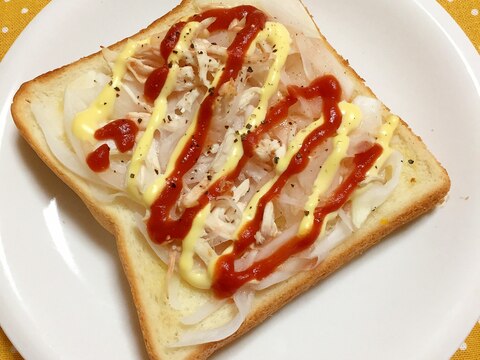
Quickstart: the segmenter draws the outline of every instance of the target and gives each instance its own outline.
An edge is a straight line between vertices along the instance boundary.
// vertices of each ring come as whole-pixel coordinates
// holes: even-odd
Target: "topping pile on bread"
[[[15,97],[11,112],[19,130],[45,163],[80,196],[97,220],[116,237],[119,254],[132,291],[147,349],[152,359],[203,358],[253,327],[293,298],[358,255],[392,231],[442,202],[450,186],[449,176],[409,127],[385,107],[318,31],[306,9],[299,0],[287,0],[278,4],[264,0],[214,2],[202,0],[184,0],[179,6],[142,31],[95,54],[23,84]]]

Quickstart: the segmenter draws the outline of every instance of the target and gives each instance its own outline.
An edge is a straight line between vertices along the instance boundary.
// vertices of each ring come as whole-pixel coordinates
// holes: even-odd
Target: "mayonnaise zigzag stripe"
[[[88,108],[76,115],[73,121],[72,129],[75,136],[82,141],[94,142],[94,134],[97,129],[100,122],[105,121],[112,115],[116,99],[117,91],[122,85],[122,80],[126,73],[127,69],[127,60],[134,55],[138,47],[150,43],[150,38],[145,40],[137,41],[128,40],[126,45],[116,59],[112,73],[112,81],[103,88],[101,92]]]
[[[377,159],[374,165],[367,173],[367,179],[372,176],[376,176],[382,167],[385,162],[393,151],[389,145],[394,132],[399,122],[398,116],[390,115],[385,123],[381,127],[378,134],[376,143],[378,143],[383,149],[381,156]]]
[[[263,86],[260,90],[260,98],[256,107],[247,120],[244,127],[236,134],[235,140],[232,144],[232,151],[230,155],[227,159],[221,171],[217,172],[208,184],[213,184],[227,174],[234,170],[243,154],[243,149],[241,136],[246,134],[253,128],[258,126],[265,118],[268,108],[269,101],[274,94],[278,87],[280,79],[280,72],[285,63],[290,50],[291,40],[288,30],[282,24],[273,22],[267,22],[264,30],[259,33],[248,49],[247,55],[251,55],[255,50],[258,43],[262,41],[268,41],[274,48],[275,58],[270,68]],[[204,286],[211,283],[211,277],[212,271],[207,272],[202,276],[198,273],[193,277],[189,275],[190,273],[184,269],[182,271],[182,261],[180,264],[181,274],[185,274],[184,278],[191,284],[195,283]],[[211,205],[207,205],[196,217],[187,238],[191,238],[193,234],[204,228],[206,219],[204,216],[205,209]],[[178,156],[177,149],[182,149],[184,145],[180,143],[176,148],[170,162],[173,162]],[[212,259],[209,265],[209,269],[212,270],[216,259]],[[187,256],[182,249],[182,257]],[[192,258],[192,262],[194,253],[189,253]],[[203,222],[197,219],[203,217]],[[183,264],[187,263],[185,259]],[[213,87],[217,84],[214,82]]]
[[[188,50],[192,39],[196,36],[201,24],[198,22],[188,22],[182,30],[178,41],[166,62],[171,65],[163,87],[154,104],[154,108],[147,127],[136,148],[132,157],[127,174],[127,188],[130,194],[140,201],[142,201],[149,205],[154,201],[155,194],[157,194],[157,188],[161,188],[161,182],[159,179],[165,179],[165,177],[160,177],[145,193],[143,198],[138,188],[138,182],[137,177],[144,159],[147,155],[153,140],[155,131],[161,128],[163,119],[165,118],[167,109],[167,98],[174,90],[179,70],[179,62]]]
[[[350,141],[348,134],[359,126],[361,119],[361,113],[359,108],[355,105],[343,101],[338,104],[343,116],[341,124],[333,141],[333,150],[322,166],[314,182],[312,192],[308,198],[304,208],[305,214],[301,222],[298,233],[301,236],[308,234],[313,227],[314,219],[314,210],[318,205],[320,196],[324,194],[331,185],[334,178],[340,166],[341,161],[346,157]],[[324,226],[327,221],[323,221]]]
[[[202,289],[209,289],[211,285],[211,279],[209,275],[206,271],[193,271],[195,250],[195,246],[201,237],[204,230],[205,221],[211,210],[211,206],[210,203],[200,211],[193,221],[191,229],[186,237],[182,240],[182,251],[179,262],[179,271],[181,276],[192,286]]]

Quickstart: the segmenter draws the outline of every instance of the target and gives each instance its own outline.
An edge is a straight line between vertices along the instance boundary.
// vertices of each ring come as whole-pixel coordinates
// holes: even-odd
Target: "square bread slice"
[[[22,85],[15,97],[11,109],[14,120],[21,134],[53,172],[75,191],[101,225],[115,236],[121,261],[133,295],[148,353],[152,359],[203,359],[259,324],[291,300],[375,244],[388,234],[442,202],[450,187],[450,181],[446,172],[435,158],[427,149],[421,139],[412,132],[405,122],[401,120],[390,145],[402,154],[406,161],[403,166],[399,184],[389,198],[369,216],[365,223],[342,243],[331,251],[327,258],[312,270],[301,272],[281,283],[256,293],[253,308],[239,329],[232,336],[217,342],[178,348],[168,346],[181,329],[179,312],[171,308],[166,295],[166,276],[167,268],[159,259],[138,229],[132,202],[118,198],[112,202],[99,202],[96,195],[103,189],[69,170],[53,153],[48,144],[48,137],[63,137],[64,148],[71,152],[71,146],[62,132],[62,116],[52,116],[52,122],[58,121],[46,130],[37,120],[32,109],[45,103],[55,103],[61,108],[67,85],[91,69],[106,69],[106,62],[100,52],[42,75]],[[332,48],[310,20],[308,12],[298,0],[287,0],[274,4],[279,7],[284,6],[292,13],[292,22],[300,16],[305,22],[306,31],[317,31],[324,45],[323,51],[334,60],[352,82],[355,94],[376,97],[342,57]],[[212,2],[203,0],[184,0],[180,5],[131,38],[137,40],[164,32],[180,19],[190,17]],[[181,293],[185,302],[194,304],[209,298],[204,292],[184,287]],[[268,0],[249,0],[242,2],[236,0],[222,2],[223,6],[231,7],[241,4],[251,4],[269,12]],[[210,321],[222,323],[230,313],[224,311],[212,315]],[[127,38],[109,47],[114,50],[120,50],[126,43]],[[390,111],[385,107],[384,114]]]

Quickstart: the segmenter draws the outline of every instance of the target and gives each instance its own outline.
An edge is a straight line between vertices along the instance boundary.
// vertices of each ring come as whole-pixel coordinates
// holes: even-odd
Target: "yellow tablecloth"
[[[33,18],[50,0],[0,0],[0,62],[11,45],[26,26]],[[437,0],[450,14],[462,28],[480,53],[480,0]],[[478,321],[468,337],[453,357],[452,360],[476,360],[480,359],[480,321]],[[0,328],[0,359],[5,360],[22,360],[22,358],[9,341],[2,330]]]

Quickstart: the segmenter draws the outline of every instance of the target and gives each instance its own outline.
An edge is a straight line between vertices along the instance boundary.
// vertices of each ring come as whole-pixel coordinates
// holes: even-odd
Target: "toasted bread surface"
[[[313,270],[300,273],[286,281],[256,293],[253,308],[246,320],[235,334],[219,342],[181,348],[167,347],[182,327],[180,320],[181,314],[171,308],[166,297],[166,267],[158,258],[137,228],[132,203],[126,200],[116,200],[112,203],[99,203],[91,193],[91,184],[66,168],[50,151],[43,133],[31,110],[32,103],[41,103],[47,99],[55,99],[61,104],[66,86],[83,72],[105,66],[101,53],[97,53],[64,67],[50,72],[22,85],[15,96],[12,106],[12,115],[21,134],[41,158],[84,202],[98,222],[115,236],[120,258],[132,291],[148,353],[152,359],[203,359],[260,323],[288,302],[375,244],[381,239],[399,227],[431,209],[444,198],[450,187],[450,181],[446,172],[421,141],[402,120],[390,145],[402,153],[404,158],[412,161],[404,163],[399,184],[387,201],[372,213],[362,227],[331,252],[328,257]],[[137,34],[132,38],[142,38],[165,30],[180,18],[197,13],[197,6],[193,0],[184,0],[179,6]],[[364,82],[322,37],[328,50],[336,57],[355,84],[355,93],[374,96]],[[203,291],[188,289],[184,291],[185,301],[194,304],[208,297]],[[222,322],[229,313],[221,312],[212,321]],[[111,47],[117,49],[124,45],[126,39]]]

